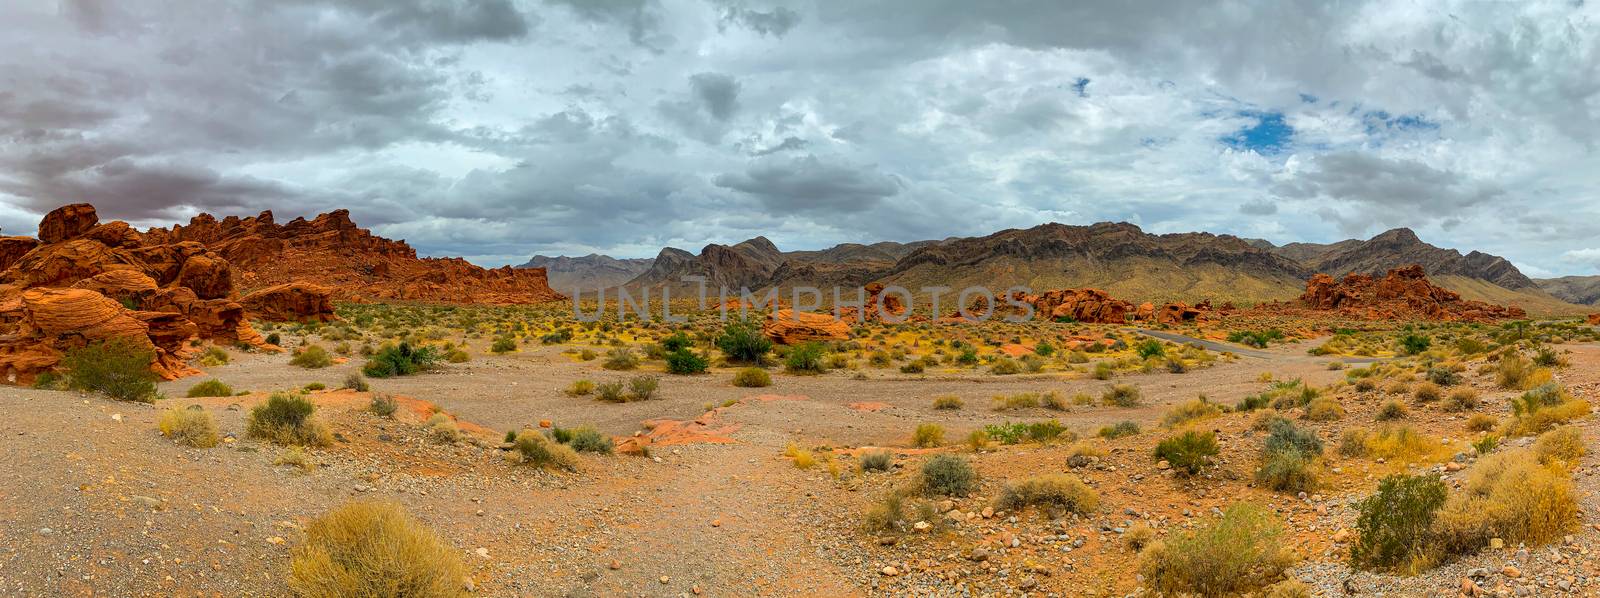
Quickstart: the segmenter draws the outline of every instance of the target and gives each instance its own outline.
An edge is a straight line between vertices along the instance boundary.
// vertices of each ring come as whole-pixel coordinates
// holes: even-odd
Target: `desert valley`
[[[277,225],[270,213],[139,231],[77,203],[49,212],[35,237],[3,238],[3,370],[6,548],[0,555],[0,592],[19,595],[786,595],[1115,595],[1165,593],[1290,595],[1593,594],[1600,530],[1592,398],[1600,383],[1600,315],[1547,293],[1498,257],[1437,250],[1403,230],[1335,247],[1278,248],[1211,234],[1147,236],[1131,225],[1047,226],[981,238],[783,254],[761,239],[691,255],[669,247],[653,264],[566,258],[559,282],[604,289],[630,267],[636,295],[685,275],[758,288],[860,283],[869,296],[860,316],[793,312],[787,298],[732,313],[678,299],[682,322],[618,315],[553,291],[543,267],[484,269],[456,259],[419,258],[407,244],[374,236],[339,211]],[[970,311],[916,312],[883,288],[908,279],[926,283],[1059,284],[1031,294],[974,301]],[[364,534],[398,534],[395,546],[351,548]],[[1039,315],[1028,322],[997,317],[1022,303]]]
[[[0,597],[474,598],[478,597],[1433,598],[1600,597],[1600,50],[1600,2],[1441,0],[952,1],[948,0],[0,0],[0,409]]]

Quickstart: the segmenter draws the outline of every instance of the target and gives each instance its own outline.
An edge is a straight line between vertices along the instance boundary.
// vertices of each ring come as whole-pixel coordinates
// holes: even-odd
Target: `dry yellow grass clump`
[[[306,542],[293,552],[287,584],[297,595],[308,598],[342,598],[354,596],[403,596],[423,598],[463,596],[466,571],[455,551],[428,529],[407,515],[399,505],[389,503],[352,503],[339,508],[311,522],[306,528]]]
[[[198,448],[209,448],[218,445],[219,439],[217,427],[208,411],[193,407],[182,409],[169,409],[163,412],[158,421],[158,428],[161,434],[181,444]]]

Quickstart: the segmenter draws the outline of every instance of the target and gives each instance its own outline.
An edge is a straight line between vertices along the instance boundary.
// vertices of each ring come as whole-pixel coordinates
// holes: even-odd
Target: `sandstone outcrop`
[[[862,308],[850,307],[844,307],[839,310],[840,319],[848,321],[878,321],[883,319],[886,314],[889,320],[896,321],[903,321],[908,314],[900,293],[884,293],[885,285],[874,282],[861,287],[865,296]],[[855,298],[842,294],[842,296],[850,300]]]
[[[1515,306],[1503,306],[1461,299],[1458,293],[1431,284],[1420,264],[1390,270],[1380,281],[1364,274],[1350,274],[1339,280],[1325,274],[1313,275],[1299,300],[1310,309],[1341,312],[1344,316],[1367,319],[1419,319],[1443,321],[1488,321],[1525,318],[1525,310]]]
[[[1002,293],[993,298],[992,303],[985,296],[970,301],[966,311],[975,318],[993,308],[994,312],[992,318],[997,319],[1010,316],[1025,317],[1027,311],[1016,306],[1024,303],[1033,307],[1033,319],[1095,323],[1124,324],[1129,316],[1137,311],[1133,304],[1113,298],[1106,291],[1092,288],[1077,289],[1055,289],[1036,294],[1028,294],[1017,290],[1008,297]],[[962,317],[959,311],[951,317]]]
[[[1600,313],[1595,313],[1587,315],[1587,324],[1594,326],[1600,326]]]
[[[169,379],[197,372],[183,362],[193,350],[191,341],[196,338],[273,350],[250,325],[234,291],[232,270],[227,261],[198,243],[152,243],[122,222],[100,223],[92,205],[72,204],[48,213],[40,224],[41,238],[0,272],[0,372],[9,382],[26,383],[55,367],[66,352],[99,341],[122,337],[152,352],[151,371]],[[30,247],[28,242],[7,240],[0,247]]]
[[[820,340],[845,340],[850,338],[850,328],[847,323],[830,313],[799,312],[789,309],[783,309],[774,312],[768,316],[763,324],[763,333],[770,339],[779,344],[791,345]]]
[[[238,288],[256,290],[297,282],[311,283],[329,288],[333,299],[359,302],[394,300],[447,303],[490,304],[528,304],[565,299],[549,286],[544,268],[483,268],[458,258],[420,258],[406,242],[378,237],[352,223],[347,210],[336,210],[309,220],[301,218],[279,225],[270,211],[247,219],[231,216],[219,220],[208,214],[197,215],[186,225],[152,229],[144,233],[145,244],[198,243],[215,252],[232,265]]]
[[[330,321],[335,320],[331,289],[316,284],[293,282],[255,290],[240,299],[249,314],[259,319],[275,321]]]

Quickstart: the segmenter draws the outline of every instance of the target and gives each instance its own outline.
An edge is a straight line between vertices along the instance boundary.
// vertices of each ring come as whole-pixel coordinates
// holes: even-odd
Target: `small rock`
[[[899,570],[892,566],[885,566],[879,571],[883,576],[890,577],[894,577],[900,574]]]
[[[1501,572],[1505,576],[1511,578],[1519,578],[1521,574],[1520,570],[1516,567],[1512,565],[1505,565]]]
[[[623,567],[619,560],[612,560],[609,565],[609,569],[614,570],[619,570]]]

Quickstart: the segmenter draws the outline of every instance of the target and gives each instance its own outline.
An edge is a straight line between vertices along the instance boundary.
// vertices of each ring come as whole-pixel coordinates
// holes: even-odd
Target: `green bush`
[[[773,344],[761,331],[760,326],[751,320],[745,319],[727,323],[723,332],[714,342],[730,362],[753,364],[759,364],[767,353],[772,350]]]
[[[115,338],[66,352],[60,364],[67,372],[68,386],[77,389],[101,393],[116,400],[144,402],[153,402],[157,394],[155,384],[156,377],[150,368],[154,358],[153,351],[125,338]]]
[[[1314,432],[1299,427],[1289,420],[1279,418],[1273,420],[1268,426],[1269,434],[1264,444],[1265,451],[1273,453],[1290,452],[1296,452],[1308,457],[1313,457],[1321,455],[1324,449],[1323,443]]]
[[[965,405],[960,397],[952,395],[936,397],[933,403],[933,408],[937,410],[959,410]]]
[[[1400,474],[1387,477],[1380,482],[1377,493],[1359,502],[1357,523],[1358,539],[1351,549],[1350,558],[1352,565],[1359,568],[1388,570],[1415,573],[1429,567],[1430,530],[1437,512],[1447,499],[1447,489],[1443,482],[1433,475],[1416,476]]]
[[[1262,465],[1255,475],[1255,480],[1263,486],[1276,491],[1296,493],[1314,491],[1317,486],[1317,478],[1312,466],[1313,460],[1305,454],[1294,450],[1285,451],[1266,451]]]
[[[953,496],[966,496],[976,487],[976,473],[967,459],[952,454],[938,454],[926,461],[921,470],[922,487],[930,494]]]
[[[374,414],[383,417],[391,417],[398,409],[398,402],[389,395],[379,393],[372,395],[368,410]]]
[[[215,379],[209,379],[196,384],[189,389],[186,393],[186,397],[190,398],[211,397],[225,397],[234,395],[234,391],[231,387],[219,380]]]
[[[511,337],[499,337],[493,341],[490,349],[492,353],[501,354],[516,351],[518,347],[516,340]]]
[[[994,362],[990,369],[991,373],[997,375],[1013,375],[1022,372],[1022,365],[1015,360],[1007,357],[1001,357]]]
[[[518,433],[513,445],[515,451],[521,458],[523,463],[542,468],[575,471],[578,467],[578,457],[573,449],[548,438],[535,430],[527,429]]]
[[[704,373],[708,367],[708,363],[705,359],[685,348],[680,348],[667,354],[666,359],[669,374],[688,375]]]
[[[1211,596],[1240,595],[1275,582],[1293,564],[1294,555],[1281,547],[1282,526],[1268,509],[1249,503],[1240,503],[1228,508],[1220,519],[1196,530],[1178,533],[1145,549],[1138,569],[1150,588],[1165,595],[1190,595]]]
[[[210,413],[196,405],[181,409],[166,409],[158,419],[158,428],[162,435],[179,443],[196,448],[208,448],[216,446],[219,441],[217,428]]]
[[[692,340],[682,332],[677,332],[662,339],[659,344],[661,349],[664,353],[670,353],[691,348],[693,344]]]
[[[408,342],[402,342],[397,345],[386,345],[373,355],[363,367],[362,372],[369,378],[383,378],[412,375],[435,366],[439,357],[437,352],[431,347],[412,347]]]
[[[366,392],[370,390],[369,385],[363,376],[357,372],[352,372],[346,376],[341,388],[352,390],[359,392]]]
[[[620,382],[607,382],[594,385],[594,389],[598,399],[603,401],[616,403],[627,402],[628,398],[624,383]]]
[[[739,370],[735,373],[733,379],[733,385],[737,387],[748,387],[757,388],[770,386],[772,382],[771,378],[767,371],[757,367],[750,367]]]
[[[246,433],[248,437],[262,439],[276,444],[289,445],[322,446],[329,444],[332,439],[325,427],[313,417],[317,407],[308,399],[301,395],[281,392],[272,394],[267,400],[253,408],[247,418]]]
[[[1163,440],[1158,444],[1154,454],[1156,459],[1166,461],[1180,475],[1193,475],[1198,473],[1206,466],[1208,458],[1218,454],[1219,448],[1214,432],[1189,430],[1177,435]]]
[[[602,454],[611,454],[615,448],[611,437],[602,434],[591,426],[581,426],[571,431],[570,439],[566,443],[574,450],[580,452],[588,452]]]
[[[1431,346],[1431,341],[1428,337],[1416,334],[1406,334],[1399,339],[1399,345],[1402,353],[1406,355],[1417,355],[1427,350]]]
[[[792,348],[785,360],[786,370],[792,373],[804,373],[811,374],[824,372],[825,368],[823,361],[824,347],[820,342],[807,342]]]
[[[1142,360],[1147,360],[1153,357],[1160,357],[1165,356],[1165,345],[1156,339],[1148,339],[1138,343],[1135,347],[1135,351]]]
[[[308,369],[321,369],[332,365],[332,356],[319,345],[310,345],[298,351],[290,360],[289,364]]]

